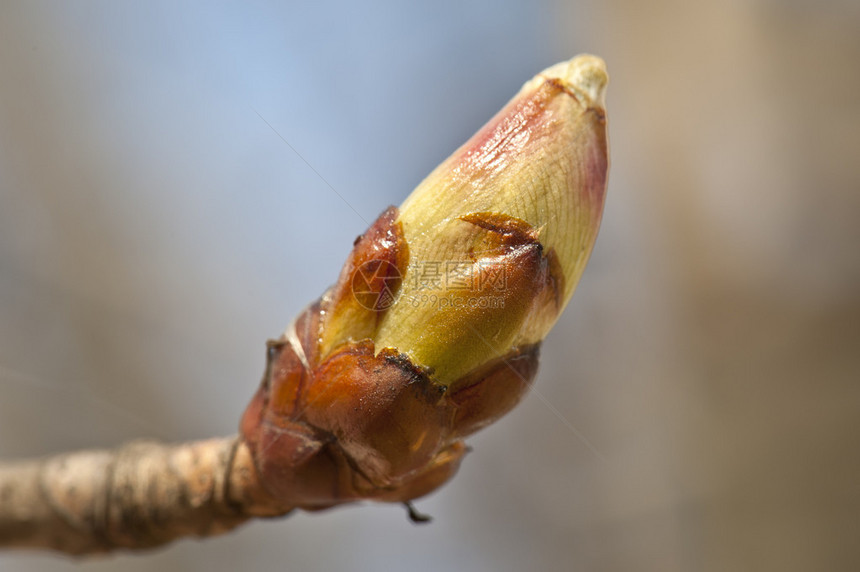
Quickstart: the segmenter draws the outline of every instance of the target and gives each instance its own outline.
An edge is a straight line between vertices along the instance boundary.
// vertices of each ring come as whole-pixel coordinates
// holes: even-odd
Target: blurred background
[[[188,539],[148,555],[109,557],[80,564],[48,554],[0,552],[0,570],[11,571],[450,570],[860,570],[860,4],[853,0],[760,0],[709,2],[611,0],[399,3],[53,2],[4,0],[0,5],[0,458],[38,456],[76,448],[112,446],[137,437],[183,440],[231,434],[263,371],[264,344],[334,280],[355,236],[388,204],[398,204],[421,179],[500,108],[534,72],[583,51],[604,57],[612,79],[608,95],[612,164],[603,228],[588,269],[565,315],[547,340],[536,392],[511,414],[470,441],[474,448],[454,481],[417,505],[436,518],[432,526],[412,527],[400,506],[368,505],[247,525],[230,535],[201,542]]]

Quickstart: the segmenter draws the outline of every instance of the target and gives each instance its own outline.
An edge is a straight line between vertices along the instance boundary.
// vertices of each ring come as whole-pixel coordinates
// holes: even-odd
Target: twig
[[[235,437],[171,445],[148,441],[131,442],[115,450],[89,450],[39,459],[0,464],[0,548],[46,548],[77,555],[104,552],[119,549],[144,549],[159,546],[185,536],[207,537],[229,531],[253,517],[286,515],[292,508],[281,506],[261,488],[248,448]]]

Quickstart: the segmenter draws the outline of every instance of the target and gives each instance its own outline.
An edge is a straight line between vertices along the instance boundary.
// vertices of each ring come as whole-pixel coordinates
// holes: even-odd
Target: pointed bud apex
[[[470,140],[428,176],[402,205],[398,219],[410,250],[410,259],[397,303],[386,313],[376,338],[378,348],[395,347],[434,372],[434,381],[448,385],[480,364],[510,351],[517,346],[542,341],[573,293],[594,245],[603,209],[608,164],[604,91],[608,79],[602,60],[593,56],[581,56],[551,67],[525,84],[515,98]],[[518,221],[515,236],[512,228],[493,228],[492,217]],[[507,249],[489,246],[493,241],[500,242],[506,235]]]

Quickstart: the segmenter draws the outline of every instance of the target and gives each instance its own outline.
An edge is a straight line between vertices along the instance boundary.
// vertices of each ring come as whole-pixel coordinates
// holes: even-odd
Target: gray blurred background
[[[860,570],[860,4],[854,0],[653,1],[360,3],[47,2],[3,0],[0,4],[0,457],[34,456],[146,437],[181,440],[231,434],[262,373],[265,343],[334,280],[355,236],[387,205],[400,203],[416,183],[504,104],[529,77],[546,66],[585,51],[605,57],[612,78],[608,99],[612,153],[610,189],[601,236],[578,292],[546,344],[537,394],[479,436],[457,479],[417,505],[436,517],[432,526],[412,527],[399,506],[367,505],[249,525],[224,538],[180,542],[148,555],[108,557],[74,568],[94,571],[369,570]],[[72,561],[44,554],[2,553],[0,571],[71,571]],[[257,116],[259,112],[346,200],[342,200]]]

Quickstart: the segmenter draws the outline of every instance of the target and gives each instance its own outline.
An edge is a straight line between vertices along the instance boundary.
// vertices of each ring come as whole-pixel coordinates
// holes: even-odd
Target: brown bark
[[[248,449],[240,439],[233,437],[170,445],[147,441],[132,442],[113,450],[82,451],[41,459],[0,463],[0,547],[47,549],[78,555],[125,549],[130,550],[152,548],[186,536],[206,537],[227,532],[253,517],[273,517],[287,514],[293,507],[282,506],[262,489]]]

